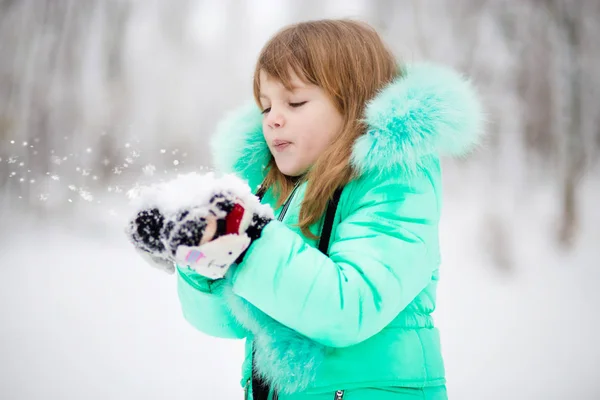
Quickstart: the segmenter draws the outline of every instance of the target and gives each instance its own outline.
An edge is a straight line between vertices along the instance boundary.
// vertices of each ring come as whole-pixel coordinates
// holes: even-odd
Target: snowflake
[[[10,172],[12,173],[8,176],[11,177],[12,177],[16,175],[16,172]]]
[[[125,148],[130,148],[131,144],[130,146],[130,143],[125,143]]]
[[[55,181],[59,181],[60,179],[60,177],[56,175],[53,175],[52,174],[51,179]]]
[[[140,157],[140,153],[139,152],[134,150],[134,151],[131,152],[131,157],[135,158],[139,158]]]
[[[125,159],[126,163],[131,164],[134,162],[133,158],[129,157],[128,157]]]
[[[156,170],[156,168],[154,165],[150,164],[149,164],[144,167],[143,168],[143,173],[147,176],[153,176]]]
[[[83,169],[82,172],[82,176],[89,176],[90,172],[89,170]]]
[[[122,173],[122,169],[118,167],[116,167],[113,169],[113,173],[117,175],[120,175]]]
[[[16,163],[18,156],[12,156],[8,158],[7,162],[8,164],[12,164]]]
[[[142,186],[140,186],[137,182],[133,187],[126,192],[126,196],[130,199],[134,199],[140,196],[140,194],[142,190]]]
[[[86,151],[88,154],[91,153],[92,153],[92,148],[87,148]]]
[[[174,160],[173,163],[173,165],[177,166],[178,164],[179,166],[179,161],[178,160]]]
[[[161,154],[165,154],[166,152],[166,150],[165,149],[161,149],[160,152]]]
[[[48,199],[48,194],[40,194],[39,199],[42,201],[47,201]]]
[[[94,200],[93,195],[89,192],[82,189],[80,189],[79,194],[82,199],[90,202]]]
[[[72,191],[77,191],[77,187],[74,185],[68,185],[68,189],[70,189]]]

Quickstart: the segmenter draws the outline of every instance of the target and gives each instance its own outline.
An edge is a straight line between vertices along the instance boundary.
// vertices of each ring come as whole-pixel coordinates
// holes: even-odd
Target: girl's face
[[[263,112],[263,134],[279,170],[285,175],[295,177],[304,174],[316,161],[340,130],[343,123],[343,118],[325,92],[315,85],[303,83],[294,73],[291,80],[293,91],[288,91],[281,82],[261,71],[259,76],[260,82],[260,100]]]

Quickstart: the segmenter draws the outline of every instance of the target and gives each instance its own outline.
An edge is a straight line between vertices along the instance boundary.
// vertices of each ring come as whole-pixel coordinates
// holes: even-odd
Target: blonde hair
[[[254,97],[260,108],[260,83],[259,76],[261,71],[280,81],[287,89],[291,91],[291,71],[307,83],[316,85],[324,90],[343,117],[342,128],[333,141],[303,178],[308,182],[300,212],[298,225],[306,237],[317,238],[308,228],[320,219],[336,189],[348,183],[355,176],[349,161],[354,141],[367,129],[362,121],[365,104],[375,96],[378,91],[399,75],[400,71],[394,57],[375,30],[367,24],[350,20],[320,20],[299,23],[286,27],[270,39],[260,53],[254,73]],[[285,175],[279,171],[272,157],[263,184],[264,189],[272,188],[277,200],[277,207],[281,206],[294,187],[294,179]]]

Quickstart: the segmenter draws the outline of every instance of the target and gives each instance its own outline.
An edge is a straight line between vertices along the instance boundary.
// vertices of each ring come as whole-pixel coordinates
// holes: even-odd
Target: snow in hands
[[[233,175],[227,175],[216,177],[214,173],[201,174],[192,173],[181,175],[171,181],[158,183],[150,186],[133,188],[128,194],[134,210],[126,229],[127,236],[138,252],[152,265],[172,273],[177,265],[186,266],[205,276],[214,279],[223,277],[231,264],[240,261],[251,242],[259,237],[263,228],[273,217],[273,210],[267,205],[261,204],[258,198],[253,195],[245,182]]]

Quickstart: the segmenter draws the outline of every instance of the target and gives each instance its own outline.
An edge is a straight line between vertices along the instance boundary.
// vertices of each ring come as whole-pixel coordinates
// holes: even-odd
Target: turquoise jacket
[[[469,81],[450,69],[430,64],[407,66],[402,75],[380,92],[366,107],[365,114],[368,130],[354,144],[351,161],[359,176],[344,188],[337,210],[327,257],[316,248],[317,242],[303,236],[296,224],[306,185],[300,185],[292,195],[285,215],[275,209],[276,220],[269,223],[239,265],[233,266],[225,279],[210,281],[185,268],[178,268],[178,291],[185,319],[205,334],[226,338],[246,338],[246,359],[244,363],[242,384],[247,385],[250,379],[253,352],[258,373],[280,392],[280,398],[297,393],[318,394],[369,387],[427,388],[445,385],[445,376],[439,335],[431,315],[435,308],[440,260],[438,228],[442,203],[439,155],[465,155],[480,141],[483,124],[481,106]],[[259,109],[253,105],[230,116],[220,125],[212,143],[216,169],[245,178],[254,189],[261,183],[270,154],[262,134],[262,117]],[[273,206],[275,201],[270,191],[262,201]],[[319,234],[323,219],[311,227],[311,232]]]

